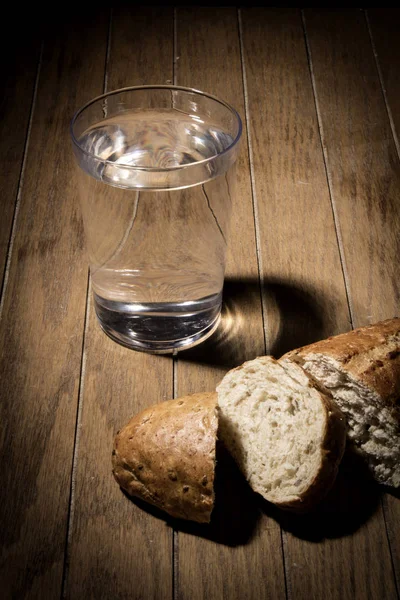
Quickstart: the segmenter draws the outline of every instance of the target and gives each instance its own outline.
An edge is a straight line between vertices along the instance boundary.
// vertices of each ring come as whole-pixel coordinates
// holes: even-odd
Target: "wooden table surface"
[[[291,599],[398,599],[400,584],[400,495],[367,482],[345,459],[335,488],[312,515],[301,517],[283,513],[252,495],[227,456],[220,463],[215,514],[210,527],[174,522],[127,499],[112,478],[110,464],[113,435],[134,413],[155,402],[192,392],[211,390],[229,368],[266,352],[277,356],[299,345],[399,314],[400,292],[400,76],[400,12],[387,9],[321,11],[289,9],[184,8],[137,7],[106,10],[78,17],[48,17],[10,48],[2,77],[5,91],[1,106],[1,171],[0,268],[2,279],[0,336],[1,356],[1,404],[0,597],[19,598],[232,600]],[[185,85],[210,92],[233,104],[242,116],[244,128],[226,279],[224,317],[218,332],[206,343],[175,358],[133,352],[112,342],[99,328],[93,310],[75,172],[68,129],[73,111],[94,96],[119,87],[152,83]]]

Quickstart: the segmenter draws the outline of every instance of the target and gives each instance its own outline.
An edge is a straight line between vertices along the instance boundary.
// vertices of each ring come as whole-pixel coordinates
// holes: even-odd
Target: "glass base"
[[[96,314],[101,327],[108,336],[115,341],[125,346],[138,351],[160,354],[175,354],[179,351],[188,349],[203,342],[213,334],[219,325],[222,301],[222,292],[193,302],[171,303],[124,303],[107,300],[94,293],[94,298]]]

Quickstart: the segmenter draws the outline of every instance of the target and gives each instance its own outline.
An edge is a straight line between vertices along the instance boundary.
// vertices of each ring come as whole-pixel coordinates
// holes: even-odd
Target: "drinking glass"
[[[226,103],[206,93],[183,87],[158,85],[126,88],[110,92],[94,99],[77,111],[71,123],[71,135],[74,153],[78,164],[78,187],[89,259],[95,310],[101,327],[112,339],[137,350],[163,353],[191,347],[207,338],[217,328],[221,308],[228,230],[235,183],[234,170],[242,129],[239,114]]]

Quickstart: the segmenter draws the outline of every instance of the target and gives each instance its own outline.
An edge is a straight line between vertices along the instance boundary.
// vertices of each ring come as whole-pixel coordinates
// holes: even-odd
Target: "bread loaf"
[[[214,489],[215,453],[217,429],[216,401],[218,397],[214,392],[188,396],[154,405],[135,416],[128,423],[116,436],[112,459],[114,476],[120,486],[130,494],[154,505],[175,517],[202,522],[209,522],[214,504]]]
[[[395,487],[400,487],[400,318],[394,318],[374,325],[360,328],[304,347],[288,353],[280,360],[287,365],[287,360],[296,362],[331,393],[335,401],[347,418],[349,440],[354,450],[362,457],[377,481]]]
[[[232,454],[253,489],[269,501],[282,507],[297,510],[308,510],[324,496],[334,482],[345,445],[346,431],[345,419],[331,399],[320,392],[301,368],[292,362],[280,363],[267,355],[245,363],[241,366],[228,372],[218,386],[219,436]]]
[[[215,450],[217,433],[233,456],[253,489],[269,501],[281,507],[300,511],[312,508],[327,492],[333,483],[344,451],[347,426],[350,445],[365,461],[375,478],[381,483],[400,487],[400,318],[359,329],[292,351],[277,361],[271,357],[260,357],[228,372],[217,388],[217,393],[196,394],[154,405],[133,418],[116,436],[113,454],[113,473],[120,486],[130,494],[151,503],[173,516],[209,523],[214,503]]]

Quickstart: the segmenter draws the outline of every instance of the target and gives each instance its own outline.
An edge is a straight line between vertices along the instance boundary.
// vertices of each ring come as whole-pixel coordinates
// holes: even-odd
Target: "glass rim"
[[[213,161],[222,156],[228,153],[236,146],[240,139],[242,134],[243,128],[242,120],[238,112],[228,103],[209,93],[193,88],[181,86],[157,84],[151,85],[130,86],[110,91],[100,95],[92,99],[76,110],[70,122],[70,135],[73,143],[81,153],[104,164],[116,167],[116,163],[107,159],[103,159],[96,155],[82,148],[73,131],[74,126],[79,116],[89,107],[99,101],[111,96],[121,93],[140,90],[161,89],[174,91],[175,90],[197,94],[208,98],[215,101],[229,110],[236,118],[238,125],[238,131],[233,141],[221,152],[201,160],[185,164],[168,167],[154,167],[138,166],[118,163],[118,167],[135,171],[159,172],[172,171],[193,167]]]

